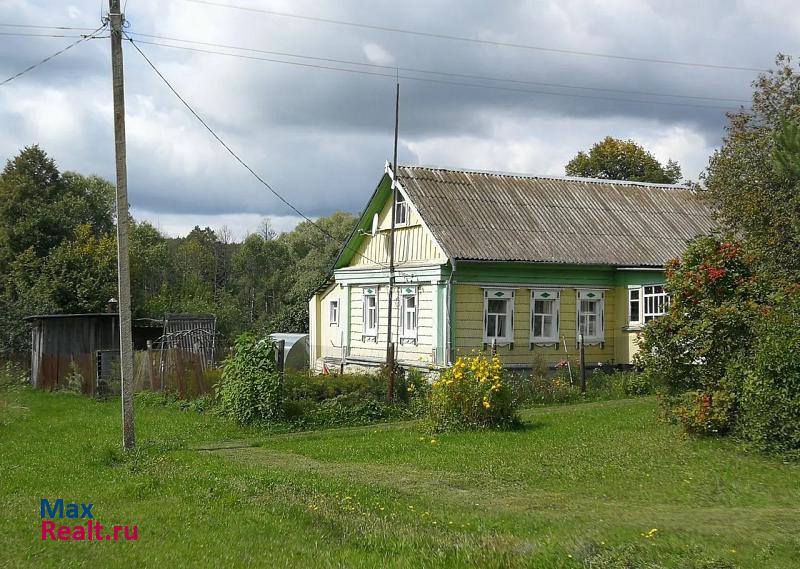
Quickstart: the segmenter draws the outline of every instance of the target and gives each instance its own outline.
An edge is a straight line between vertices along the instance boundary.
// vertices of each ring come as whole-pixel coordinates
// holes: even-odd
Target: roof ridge
[[[397,168],[419,169],[472,174],[490,175],[503,177],[537,179],[602,184],[609,184],[633,186],[666,188],[693,191],[691,187],[686,185],[632,181],[598,178],[548,175],[539,175],[527,173],[509,172],[461,168],[450,168],[427,165],[414,165],[400,164]]]

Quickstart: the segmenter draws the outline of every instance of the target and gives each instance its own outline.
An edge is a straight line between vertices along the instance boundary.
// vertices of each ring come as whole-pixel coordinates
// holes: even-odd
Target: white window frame
[[[665,289],[664,284],[657,284],[643,285],[641,294],[642,302],[641,322],[645,324],[650,321],[666,314],[670,303],[670,299],[668,294]],[[656,287],[660,288],[660,292],[654,292]],[[661,309],[659,310],[651,310],[657,306]],[[651,289],[649,293],[647,289]]]
[[[663,283],[655,283],[646,285],[632,285],[628,287],[628,326],[631,328],[640,328],[648,322],[666,314],[671,301],[670,295],[665,290]],[[631,302],[637,302],[633,297],[634,293],[638,295],[638,311],[636,320],[631,318]],[[662,309],[658,312],[651,309],[658,306]],[[656,287],[660,287],[660,293],[653,290]]]
[[[576,294],[576,342],[583,331],[580,324],[582,315],[581,306],[583,301],[597,301],[598,311],[597,333],[593,336],[585,335],[583,339],[585,345],[599,344],[604,342],[604,320],[605,312],[604,301],[605,291],[598,289],[577,289]]]
[[[628,301],[627,308],[628,326],[633,327],[640,327],[642,323],[642,307],[643,303],[642,294],[642,287],[638,286],[632,286],[628,288]],[[634,312],[631,305],[634,302],[638,303],[635,312],[636,319],[632,319]],[[635,292],[636,298],[633,298]]]
[[[514,337],[514,310],[515,290],[506,288],[484,288],[483,319],[483,343],[489,344],[495,341],[499,344],[508,344],[513,343]],[[506,321],[506,334],[503,336],[488,336],[487,332],[489,317],[488,306],[489,308],[489,300],[506,300],[506,310],[504,314]],[[502,315],[497,313],[495,316]]]
[[[531,289],[530,312],[530,343],[539,345],[558,344],[560,336],[560,291],[557,289],[536,288]],[[540,336],[535,329],[535,318],[537,315],[544,316],[550,316],[553,320],[552,334],[549,336]],[[538,313],[535,311],[536,301],[551,301],[551,313]]]
[[[419,324],[419,309],[418,292],[416,287],[402,287],[400,297],[400,309],[399,313],[401,318],[401,332],[400,336],[401,340],[411,340],[416,341]],[[407,320],[409,311],[408,304],[409,299],[413,301],[413,313],[414,325],[413,329],[407,328]]]
[[[329,324],[332,326],[339,326],[340,304],[338,299],[334,300],[329,300]]]
[[[373,338],[377,341],[379,326],[379,291],[377,286],[371,287],[362,287],[362,334],[364,338]],[[373,296],[375,300],[375,319],[373,328],[368,327],[368,311],[370,310],[368,307],[368,298],[372,298]]]
[[[395,208],[395,225],[398,226],[407,225],[409,221],[409,212],[408,201],[399,189],[396,189],[394,208]]]

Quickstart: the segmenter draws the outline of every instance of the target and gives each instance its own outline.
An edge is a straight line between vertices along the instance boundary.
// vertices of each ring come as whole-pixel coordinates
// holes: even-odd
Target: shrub
[[[505,428],[513,426],[518,422],[515,412],[511,392],[504,380],[504,371],[500,360],[497,356],[489,357],[483,354],[476,354],[466,357],[459,357],[452,367],[442,372],[441,377],[432,384],[428,415],[433,429],[439,431],[493,428]]]
[[[763,451],[783,453],[800,459],[800,324],[800,293],[777,298],[773,309],[765,309],[756,327],[754,357],[752,363],[743,374],[743,383],[741,400],[742,414],[741,434]]]
[[[673,416],[688,432],[700,435],[713,435],[724,434],[730,431],[734,423],[735,417],[735,401],[733,396],[725,391],[718,390],[711,392],[693,391],[687,392],[672,402]]]
[[[79,394],[83,393],[85,384],[85,380],[78,367],[73,360],[71,361],[68,367],[66,377],[65,375],[63,383],[59,388],[60,391]]]
[[[18,387],[24,385],[30,384],[30,375],[20,365],[10,361],[9,361],[0,367],[0,388],[6,389]]]
[[[316,401],[321,401],[342,395],[355,393],[363,397],[370,397],[374,399],[386,399],[386,380],[378,375],[362,374],[320,375],[313,375],[309,372],[286,372],[285,377],[284,393],[287,399],[295,400],[306,399]]]
[[[749,351],[751,343],[751,326],[755,316],[755,298],[759,296],[758,282],[747,265],[739,245],[733,241],[709,236],[699,238],[690,243],[683,257],[668,264],[666,274],[668,291],[671,295],[671,304],[666,315],[647,324],[644,329],[636,362],[652,384],[663,386],[670,395],[678,395],[687,391],[696,390],[708,392],[723,389],[736,395],[737,387],[726,376],[731,364]]]
[[[221,413],[234,419],[241,424],[275,421],[281,418],[283,409],[282,404],[283,388],[280,376],[275,368],[276,349],[274,344],[267,338],[257,339],[249,334],[243,334],[236,340],[232,355],[226,361],[217,393]]]
[[[642,373],[626,372],[619,372],[614,374],[614,383],[618,384],[624,394],[629,397],[634,397],[652,395],[655,391],[655,387],[652,383],[651,379]]]

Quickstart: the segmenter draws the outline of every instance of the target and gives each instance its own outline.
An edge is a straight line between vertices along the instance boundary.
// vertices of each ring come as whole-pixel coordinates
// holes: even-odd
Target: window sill
[[[531,345],[540,346],[545,346],[558,345],[561,341],[557,338],[535,338],[530,341]]]
[[[373,342],[377,343],[377,335],[370,335],[362,334],[362,342]]]
[[[482,343],[491,344],[493,341],[496,342],[498,346],[503,345],[505,345],[513,343],[513,339],[507,338],[484,338]]]
[[[625,332],[638,332],[642,331],[644,325],[640,324],[630,324],[632,325],[623,326],[622,329]]]
[[[412,344],[416,345],[417,343],[417,338],[415,337],[402,337],[401,335],[400,339],[400,343],[403,344]]]

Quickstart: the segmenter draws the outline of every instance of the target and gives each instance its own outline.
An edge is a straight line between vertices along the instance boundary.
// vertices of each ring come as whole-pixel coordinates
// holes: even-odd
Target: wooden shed
[[[53,390],[65,383],[71,366],[84,377],[83,392],[89,395],[94,395],[97,388],[97,379],[102,373],[102,367],[118,357],[119,349],[119,332],[118,315],[114,313],[90,313],[82,314],[38,315],[26,318],[32,325],[31,366],[31,382],[36,389]]]

